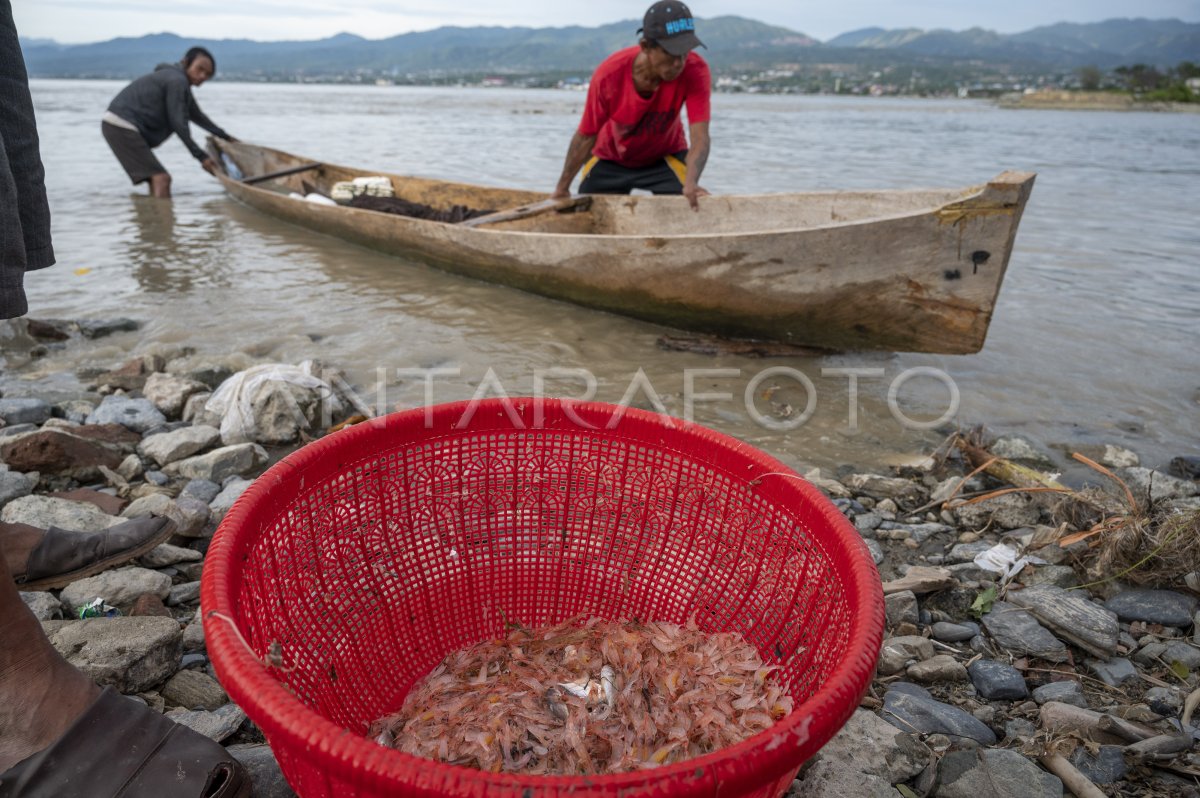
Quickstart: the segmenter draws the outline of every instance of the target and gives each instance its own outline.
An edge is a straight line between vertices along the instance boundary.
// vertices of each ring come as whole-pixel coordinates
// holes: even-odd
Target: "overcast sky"
[[[205,39],[248,38],[261,40],[318,39],[346,31],[373,39],[448,25],[556,27],[570,25],[591,26],[640,17],[649,3],[642,0],[590,0],[581,3],[556,0],[458,0],[452,3],[439,0],[117,0],[11,0],[20,35],[76,44],[160,32]],[[1176,18],[1189,22],[1200,22],[1200,0],[1009,0],[1000,3],[959,0],[823,0],[816,2],[748,0],[696,0],[691,7],[698,18],[734,14],[790,28],[824,41],[843,33],[869,26],[966,29],[977,26],[1008,34],[1058,22],[1093,22],[1116,17]]]

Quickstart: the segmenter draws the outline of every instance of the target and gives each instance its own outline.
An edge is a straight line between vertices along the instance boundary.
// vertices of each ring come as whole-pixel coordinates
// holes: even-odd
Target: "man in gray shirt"
[[[175,133],[208,173],[215,173],[217,165],[191,137],[189,123],[194,122],[205,130],[222,139],[235,140],[201,111],[192,93],[192,87],[199,87],[215,74],[215,59],[205,48],[192,47],[179,64],[159,64],[154,72],[136,79],[113,99],[102,121],[102,134],[134,184],[149,182],[151,195],[162,198],[170,198],[171,177],[151,151]]]

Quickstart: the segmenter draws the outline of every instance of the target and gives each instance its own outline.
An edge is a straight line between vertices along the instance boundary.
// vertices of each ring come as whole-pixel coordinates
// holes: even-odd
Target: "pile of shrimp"
[[[770,676],[777,666],[766,666],[756,650],[735,633],[702,633],[695,624],[627,623],[576,619],[541,631],[517,627],[506,636],[451,654],[409,693],[400,711],[375,721],[368,734],[379,743],[421,757],[493,772],[564,775],[608,774],[672,764],[726,747],[767,729],[792,710],[792,700]]]

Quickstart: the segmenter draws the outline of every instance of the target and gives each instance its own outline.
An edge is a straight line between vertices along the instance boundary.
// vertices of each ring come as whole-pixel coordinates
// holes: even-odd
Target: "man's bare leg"
[[[99,689],[88,677],[65,661],[50,644],[39,623],[20,598],[10,574],[23,571],[29,553],[37,542],[29,530],[40,536],[40,530],[24,526],[0,523],[0,773],[46,747],[62,736],[71,724],[99,695]]]
[[[149,180],[150,194],[156,198],[167,199],[171,199],[171,177],[167,172],[163,172],[151,176]]]

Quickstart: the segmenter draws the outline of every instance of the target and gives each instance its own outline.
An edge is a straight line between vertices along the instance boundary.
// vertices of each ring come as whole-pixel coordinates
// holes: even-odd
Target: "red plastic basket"
[[[751,796],[780,796],[804,762],[844,724],[869,684],[881,640],[884,614],[880,580],[861,538],[824,496],[776,460],[735,439],[668,417],[610,405],[515,399],[443,405],[398,413],[355,426],[310,444],[276,464],[252,485],[223,521],[207,554],[202,583],[202,608],[208,650],[223,685],[266,735],[289,782],[300,796]],[[530,626],[552,624],[579,615],[684,622],[694,615],[703,629],[740,632],[773,665],[795,700],[796,709],[771,729],[727,749],[675,765],[594,778],[493,774],[423,760],[379,746],[364,736],[369,722],[399,707],[410,688],[449,652],[502,634],[506,617]]]

